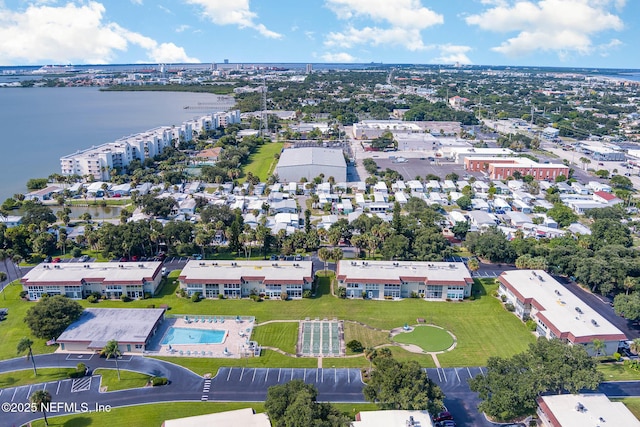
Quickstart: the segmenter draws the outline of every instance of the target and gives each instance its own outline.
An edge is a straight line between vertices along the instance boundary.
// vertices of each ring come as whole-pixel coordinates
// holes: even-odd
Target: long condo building
[[[599,353],[609,355],[617,351],[620,340],[626,340],[625,334],[567,289],[561,285],[551,276],[543,270],[515,270],[502,273],[499,277],[499,294],[505,296],[507,302],[513,304],[515,314],[522,319],[533,319],[536,323],[536,334],[550,339],[555,338],[576,345],[583,345],[592,356],[597,352],[592,342],[597,339],[604,343],[604,347]]]
[[[349,261],[341,260],[338,264],[337,275],[338,285],[346,289],[347,298],[394,299],[416,297],[434,300],[461,300],[471,295],[473,280],[469,271],[464,263],[391,261]]]
[[[288,297],[293,299],[302,298],[304,290],[311,290],[313,282],[313,269],[311,261],[290,262],[286,261],[204,261],[191,260],[185,265],[179,277],[180,288],[185,289],[189,297],[198,291],[204,298],[238,298],[247,297],[254,294],[272,298],[281,298],[282,293],[286,293]]]
[[[112,169],[122,169],[136,159],[143,161],[148,158],[152,158],[160,154],[169,146],[175,146],[181,141],[191,141],[194,135],[221,127],[240,122],[240,113],[238,109],[233,111],[209,114],[199,118],[184,122],[181,126],[165,126],[159,127],[125,137],[112,142],[96,146],[61,157],[61,169],[62,175],[77,175],[82,176],[91,175],[95,180],[102,181],[109,180]]]
[[[143,298],[145,293],[154,294],[162,278],[162,262],[127,262],[123,263],[113,262],[100,262],[98,263],[40,263],[21,278],[23,290],[28,292],[29,300],[39,300],[44,293],[50,296],[61,295],[74,299],[81,299],[95,293],[108,298],[119,298],[124,295],[130,298]]]

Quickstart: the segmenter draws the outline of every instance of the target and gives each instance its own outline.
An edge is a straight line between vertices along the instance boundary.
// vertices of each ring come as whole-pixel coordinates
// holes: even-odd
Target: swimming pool
[[[170,327],[169,329],[163,338],[162,345],[200,344],[219,344],[223,342],[227,331],[225,330],[210,330],[200,329],[182,328]]]

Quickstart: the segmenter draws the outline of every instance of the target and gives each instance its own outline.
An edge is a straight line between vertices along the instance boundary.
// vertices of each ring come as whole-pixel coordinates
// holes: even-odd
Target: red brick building
[[[515,157],[517,158],[498,158],[494,157],[484,158],[465,158],[465,169],[474,172],[483,172],[487,173],[490,179],[505,179],[512,175],[517,171],[523,176],[528,175],[533,176],[535,180],[552,180],[561,175],[568,177],[569,171],[569,167],[558,164],[540,164],[527,158]]]

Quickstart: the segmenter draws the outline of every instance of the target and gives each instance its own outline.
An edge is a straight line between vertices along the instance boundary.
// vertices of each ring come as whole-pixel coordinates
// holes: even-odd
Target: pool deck
[[[205,321],[201,322],[202,316],[188,316],[166,318],[162,326],[144,353],[154,355],[182,357],[227,358],[238,358],[252,354],[248,344],[255,323],[243,319],[239,323],[235,318],[227,317],[222,324],[218,317],[216,323],[208,321],[209,317],[213,320],[213,316],[205,316]],[[228,331],[222,343],[216,344],[171,344],[171,349],[166,345],[160,344],[170,327],[204,330],[224,330]],[[194,321],[197,317],[198,322]]]

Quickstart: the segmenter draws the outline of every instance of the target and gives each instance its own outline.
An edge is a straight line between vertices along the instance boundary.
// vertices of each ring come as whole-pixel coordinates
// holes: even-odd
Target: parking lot
[[[399,163],[394,160],[386,158],[373,158],[376,162],[380,169],[384,170],[388,168],[396,171],[401,174],[405,181],[413,180],[418,176],[424,178],[426,175],[431,174],[438,176],[442,179],[449,173],[456,173],[462,178],[465,174],[473,175],[477,178],[481,177],[480,173],[474,174],[465,170],[463,164],[458,164],[450,162],[446,162],[435,159],[435,161],[431,161],[426,157],[421,158],[405,158],[405,161]]]

